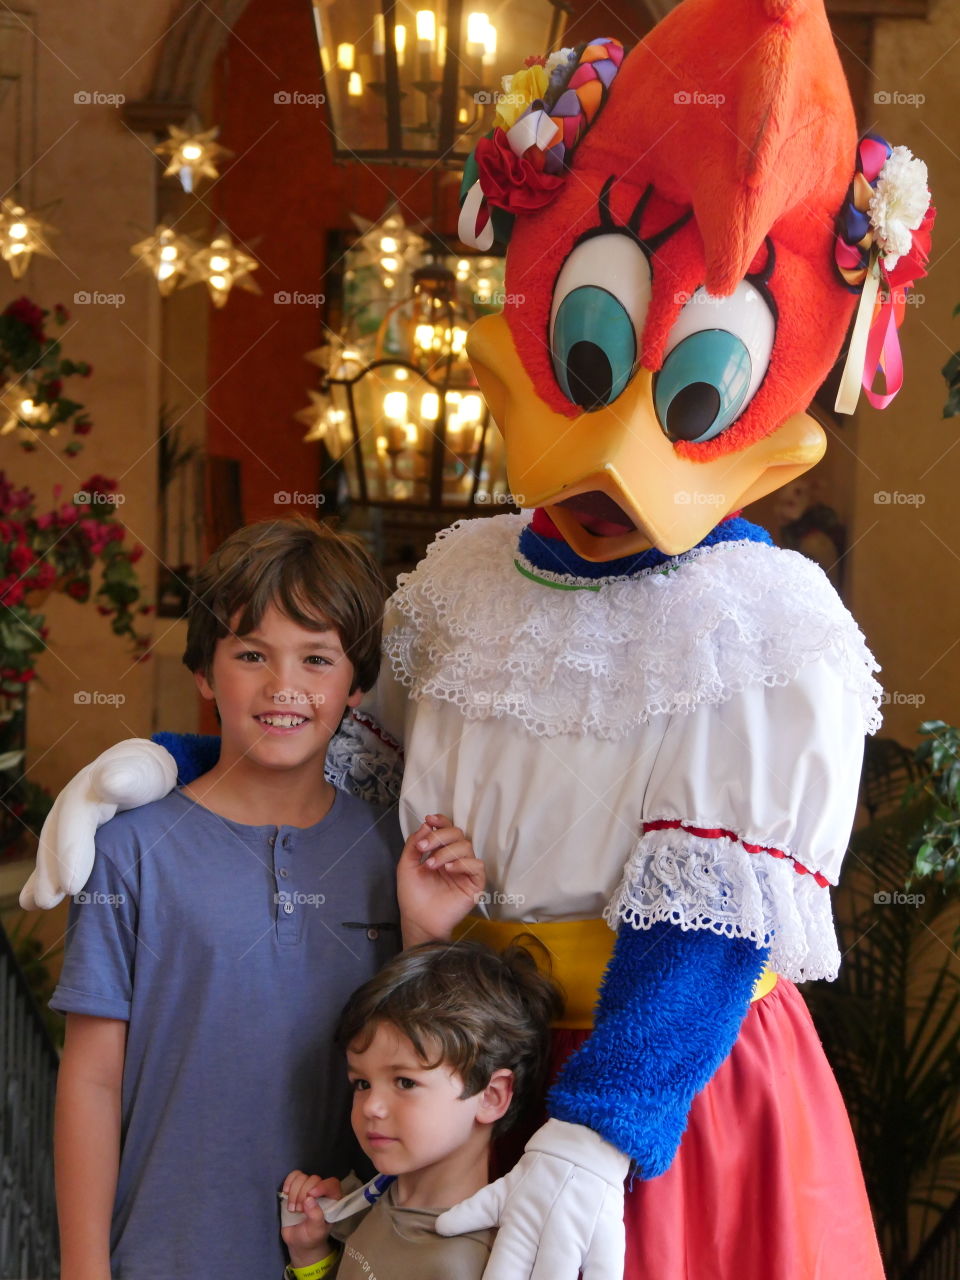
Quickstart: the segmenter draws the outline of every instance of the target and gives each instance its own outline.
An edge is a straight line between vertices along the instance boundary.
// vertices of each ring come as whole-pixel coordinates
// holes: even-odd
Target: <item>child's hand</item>
[[[281,1235],[289,1251],[291,1263],[294,1267],[304,1267],[320,1261],[332,1251],[328,1243],[329,1228],[323,1213],[315,1201],[320,1195],[340,1200],[342,1194],[339,1181],[334,1178],[324,1179],[295,1170],[285,1178],[282,1190],[287,1196],[287,1210],[306,1214],[305,1220],[295,1225],[282,1228]]]
[[[448,939],[453,929],[473,908],[486,883],[483,863],[476,857],[470,840],[443,815],[427,815],[420,828],[412,833],[405,845],[398,864],[397,891],[405,947],[427,940]]]

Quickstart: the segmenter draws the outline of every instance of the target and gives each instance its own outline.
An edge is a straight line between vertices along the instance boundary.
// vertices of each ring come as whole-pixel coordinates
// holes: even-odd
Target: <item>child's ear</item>
[[[209,678],[200,670],[192,672],[198,689],[203,698],[211,701],[215,700],[215,693]]]
[[[364,691],[358,684],[348,697],[345,705],[350,708],[354,708],[358,706],[364,695]]]
[[[513,1099],[514,1085],[514,1076],[511,1070],[504,1068],[494,1072],[483,1092],[477,1115],[478,1122],[486,1124],[494,1123],[505,1115]]]

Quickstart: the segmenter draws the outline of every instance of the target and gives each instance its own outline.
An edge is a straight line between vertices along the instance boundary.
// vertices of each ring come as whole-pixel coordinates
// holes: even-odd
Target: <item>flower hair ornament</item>
[[[559,193],[575,147],[596,116],[623,61],[623,44],[612,38],[599,38],[577,48],[560,50],[546,57],[527,58],[524,69],[503,79],[504,93],[498,98],[498,110],[493,130],[479,140],[465,167],[458,235],[464,243],[487,252],[495,241],[507,243],[514,214],[542,208]]]
[[[927,183],[927,166],[903,146],[893,147],[879,135],[868,133],[858,145],[856,173],[839,216],[834,261],[846,288],[861,295],[835,405],[835,411],[848,414],[855,410],[861,386],[873,408],[883,409],[892,402],[903,383],[903,365],[897,330],[903,321],[907,294],[916,280],[925,275],[935,213]],[[885,393],[872,390],[879,372],[884,374]]]

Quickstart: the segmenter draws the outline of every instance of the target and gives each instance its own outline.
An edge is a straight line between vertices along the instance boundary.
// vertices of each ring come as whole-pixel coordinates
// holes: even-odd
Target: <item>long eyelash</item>
[[[693,210],[689,209],[668,226],[648,239],[642,238],[638,230],[642,217],[653,191],[653,183],[647,185],[626,223],[622,224],[616,221],[610,208],[610,195],[615,178],[611,174],[604,184],[598,199],[599,223],[579,237],[575,245],[595,235],[611,232],[624,232],[630,235],[636,242],[650,256],[693,217]]]

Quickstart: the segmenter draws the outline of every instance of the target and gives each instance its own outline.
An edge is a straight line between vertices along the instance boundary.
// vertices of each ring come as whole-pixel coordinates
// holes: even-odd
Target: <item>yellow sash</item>
[[[455,937],[484,942],[499,952],[515,941],[522,941],[524,935],[533,936],[542,944],[550,958],[552,975],[563,987],[566,1006],[564,1016],[555,1025],[561,1028],[589,1030],[593,1025],[593,1014],[601,981],[612,955],[616,935],[602,919],[531,923],[520,921],[491,920],[470,914],[455,931]],[[778,976],[766,966],[753,989],[752,1000],[757,1001],[774,989]]]

